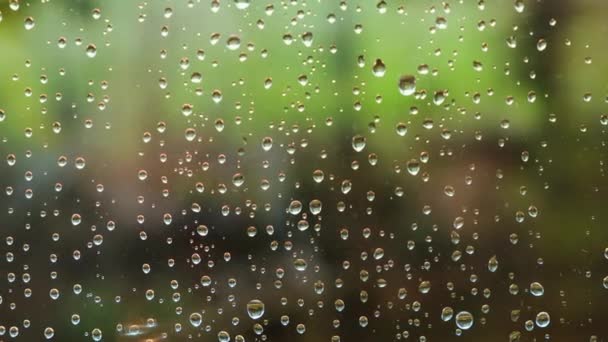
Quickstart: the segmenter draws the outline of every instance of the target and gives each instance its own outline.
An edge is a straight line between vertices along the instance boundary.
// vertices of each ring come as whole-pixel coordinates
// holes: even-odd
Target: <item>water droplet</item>
[[[190,324],[195,327],[197,327],[201,325],[202,321],[202,315],[196,312],[193,312],[189,317]]]
[[[71,221],[72,225],[76,226],[80,224],[81,222],[81,216],[78,214],[73,214],[71,218]]]
[[[366,145],[366,138],[360,135],[355,135],[352,139],[352,145],[353,149],[357,152],[361,152],[365,147]]]
[[[454,314],[454,312],[452,308],[450,307],[444,307],[442,310],[441,314],[441,318],[442,320],[447,322],[447,321],[451,320]]]
[[[94,328],[91,333],[91,336],[94,341],[101,341],[103,336],[102,331],[98,328]]]
[[[455,191],[454,187],[450,185],[446,185],[444,188],[444,194],[449,197],[453,197],[455,195]]]
[[[250,0],[234,0],[235,5],[237,9],[242,10],[243,10],[247,9],[250,5]]]
[[[97,53],[97,49],[95,45],[93,44],[89,44],[86,49],[86,55],[91,58],[95,57]]]
[[[247,305],[247,312],[250,318],[256,320],[260,318],[264,315],[265,310],[265,306],[263,302],[262,301],[257,299],[252,299],[254,300],[249,301]]]
[[[538,40],[537,45],[537,50],[540,51],[544,51],[546,49],[547,45],[547,44],[546,40],[541,38],[541,39]]]
[[[496,272],[496,271],[498,268],[498,261],[496,255],[495,255],[491,257],[488,262],[488,270],[491,272]]]
[[[377,77],[383,77],[386,71],[386,67],[384,63],[381,59],[376,59],[374,64],[372,68],[373,75]]]
[[[297,200],[293,200],[290,204],[288,210],[289,213],[295,216],[296,215],[300,214],[300,213],[302,209],[302,204],[301,202]]]
[[[544,293],[544,287],[538,282],[534,282],[530,284],[530,293],[534,296],[538,297],[543,295]]]
[[[241,41],[239,37],[235,35],[231,35],[227,40],[226,47],[230,50],[234,50],[232,51],[239,49],[241,42]]]
[[[235,173],[237,174],[233,175],[232,181],[234,186],[238,187],[242,186],[245,182],[245,177],[240,173]]]
[[[306,270],[307,268],[307,262],[303,259],[296,259],[294,262],[294,266],[296,270],[302,272]]]
[[[536,315],[536,319],[535,321],[537,326],[541,328],[543,328],[547,327],[550,323],[550,316],[547,312],[543,311],[541,312],[540,312]]]
[[[217,336],[218,336],[218,341],[221,342],[229,342],[231,338],[230,337],[229,333],[225,331],[220,331]]]
[[[306,47],[311,47],[313,42],[314,36],[313,38],[313,33],[309,32],[306,32],[301,35],[302,42]]]
[[[466,330],[470,329],[473,325],[474,324],[474,320],[473,316],[470,312],[464,311],[462,311],[457,314],[455,318],[457,327],[461,329]]]
[[[407,168],[408,173],[414,176],[415,176],[419,173],[420,169],[420,164],[418,160],[416,159],[412,159],[408,161],[406,166]]]
[[[197,83],[197,84],[202,82],[202,74],[198,72],[193,72],[191,76],[191,82],[193,83]]]
[[[35,26],[35,22],[33,18],[31,17],[27,17],[24,22],[24,26],[26,30],[30,30],[34,28]]]
[[[314,199],[309,203],[309,207],[311,214],[316,215],[320,214],[322,210],[322,203],[320,200]]]
[[[273,145],[273,141],[271,137],[265,137],[262,141],[262,147],[264,151],[270,151]]]
[[[399,80],[398,85],[399,90],[401,94],[405,96],[409,96],[415,93],[416,91],[416,80],[414,76],[412,75],[402,75]]]
[[[54,329],[50,327],[46,327],[44,331],[44,337],[47,339],[52,339],[54,336]]]

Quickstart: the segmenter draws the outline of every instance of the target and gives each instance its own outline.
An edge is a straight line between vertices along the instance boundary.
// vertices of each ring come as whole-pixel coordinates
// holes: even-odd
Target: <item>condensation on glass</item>
[[[0,163],[0,341],[220,341],[608,341],[608,231],[606,223],[608,101],[607,3],[598,0],[434,1],[410,0],[289,0],[277,1],[225,0],[91,1],[9,0],[0,3]]]

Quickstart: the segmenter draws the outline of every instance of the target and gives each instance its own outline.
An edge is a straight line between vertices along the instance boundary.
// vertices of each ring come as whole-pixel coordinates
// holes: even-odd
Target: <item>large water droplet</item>
[[[265,306],[263,302],[262,301],[257,299],[253,299],[247,303],[247,312],[250,318],[256,320],[260,318],[264,315],[265,310]]]
[[[357,152],[361,152],[365,147],[366,145],[366,138],[360,135],[355,135],[352,139],[352,145],[353,149]]]
[[[383,77],[386,71],[386,66],[382,60],[380,59],[376,59],[374,64],[372,68],[373,75],[377,77]]]
[[[242,10],[247,9],[250,5],[250,0],[234,0],[234,1],[236,8]]]
[[[197,327],[201,325],[202,321],[202,315],[199,313],[195,312],[190,315],[189,320],[192,326]]]
[[[550,323],[550,316],[547,312],[543,311],[537,314],[535,322],[538,327],[543,328],[547,327]]]
[[[414,76],[412,75],[402,75],[399,80],[398,85],[399,90],[401,94],[405,96],[409,96],[415,93],[416,91],[416,80]]]
[[[457,327],[461,329],[466,330],[470,329],[473,325],[474,321],[473,315],[470,312],[466,311],[460,311],[456,316],[456,323]]]

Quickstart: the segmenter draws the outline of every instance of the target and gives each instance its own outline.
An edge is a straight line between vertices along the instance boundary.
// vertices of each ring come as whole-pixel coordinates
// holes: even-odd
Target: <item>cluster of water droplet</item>
[[[8,9],[26,38],[43,31],[49,50],[65,59],[57,70],[47,54],[33,52],[22,67],[0,76],[6,88],[24,86],[24,100],[0,104],[4,183],[1,271],[6,280],[0,287],[0,339],[112,339],[252,341],[281,340],[302,337],[312,340],[431,340],[461,336],[463,340],[504,338],[511,341],[549,339],[553,330],[569,326],[567,292],[551,283],[571,272],[595,279],[588,265],[559,270],[559,255],[545,267],[545,256],[559,239],[547,227],[562,224],[558,212],[542,200],[553,184],[576,187],[569,179],[555,179],[555,165],[571,167],[578,159],[560,162],[559,139],[526,138],[528,121],[542,122],[544,136],[557,126],[557,114],[529,115],[549,108],[550,89],[536,80],[546,55],[558,52],[557,19],[551,18],[540,33],[526,27],[528,3],[444,2],[438,5],[343,1],[333,4],[290,0],[268,5],[246,0],[124,5],[138,13],[126,20],[147,33],[127,66],[120,64],[121,36],[137,32],[115,32],[112,11],[92,7],[86,16],[90,30],[44,30],[52,19],[23,0],[8,0]],[[588,130],[606,131],[608,116],[600,113],[599,120],[579,125],[574,139],[584,154],[605,153],[605,141],[585,136]],[[130,95],[146,93],[144,121],[130,120]],[[600,178],[591,180],[597,193],[603,183],[605,161],[601,159]],[[84,90],[61,85],[56,79],[74,78]],[[120,84],[90,76],[85,70],[99,70]],[[152,59],[140,63],[134,56],[145,57],[149,44],[155,49]],[[593,103],[591,91],[576,95],[578,102]],[[384,38],[382,24],[402,30]],[[606,274],[590,287],[608,289]],[[61,28],[82,25],[62,18]],[[121,148],[124,141],[137,141],[137,145]],[[83,11],[72,3],[67,12]]]

